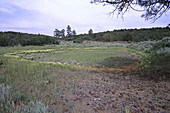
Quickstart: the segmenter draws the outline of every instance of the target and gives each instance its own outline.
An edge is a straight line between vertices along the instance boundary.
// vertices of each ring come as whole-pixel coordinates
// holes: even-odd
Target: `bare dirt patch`
[[[58,80],[58,84],[62,87],[55,95],[50,104],[50,108],[57,111],[60,110],[64,112],[82,112],[86,113],[93,112],[108,112],[112,113],[123,112],[128,111],[132,113],[155,112],[163,112],[168,113],[170,109],[170,82],[168,81],[157,82],[152,80],[145,80],[141,79],[136,75],[125,73],[119,73],[115,74],[107,73],[95,73],[79,71],[73,72],[67,70],[63,73],[62,71],[58,73],[58,69],[53,69],[53,76],[56,76]],[[51,83],[47,85],[47,89],[53,87],[55,83]],[[62,106],[59,110],[59,105]],[[49,95],[52,93],[46,93]],[[58,100],[60,104],[57,104]]]

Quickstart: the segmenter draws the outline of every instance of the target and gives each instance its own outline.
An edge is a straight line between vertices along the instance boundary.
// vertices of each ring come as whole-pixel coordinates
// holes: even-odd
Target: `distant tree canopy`
[[[69,37],[77,35],[76,31],[74,29],[72,32],[71,27],[69,24],[66,29],[67,30],[63,29],[61,30],[55,29],[54,32],[54,36],[58,38],[63,38],[66,37],[64,36]],[[65,35],[65,30],[66,32],[68,34]]]
[[[17,32],[9,31],[7,32],[0,32],[0,46],[17,46],[19,45],[23,46],[32,45],[41,46],[47,44],[59,44],[58,40],[54,37],[43,35],[37,34],[39,35],[35,34],[30,34]]]
[[[158,28],[159,27],[155,28],[151,28],[131,29],[124,29],[109,31],[102,32],[90,34],[83,34],[67,37],[62,38],[63,40],[70,41],[74,41],[75,43],[79,43],[85,41],[83,40],[96,41],[106,42],[121,41],[131,41],[136,42],[152,40],[160,40],[165,37],[170,37],[170,27]],[[90,29],[89,31],[91,31]]]
[[[114,8],[112,12],[109,14],[114,14],[117,10],[118,14],[118,15],[122,15],[123,16],[128,10],[132,9],[136,11],[142,12],[144,13],[140,16],[143,17],[147,20],[153,20],[155,21],[168,11],[170,8],[170,0],[91,0],[91,3],[97,3],[95,4],[102,3],[104,5],[112,5]]]
[[[88,32],[89,35],[92,35],[93,34],[93,30],[91,28]]]
[[[61,31],[57,29],[55,29],[54,34],[55,37],[60,38],[65,37],[65,30],[63,28]]]
[[[170,27],[170,25],[169,23],[167,27]]]
[[[72,35],[76,35],[76,31],[74,29],[72,32]]]
[[[71,28],[68,24],[67,29],[67,36],[71,36],[72,34]]]

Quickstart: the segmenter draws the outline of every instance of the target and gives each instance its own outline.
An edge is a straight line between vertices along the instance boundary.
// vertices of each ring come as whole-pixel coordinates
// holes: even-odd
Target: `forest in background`
[[[19,45],[23,46],[32,45],[37,45],[41,46],[47,44],[58,44],[58,42],[57,42],[55,37],[45,35],[37,34],[33,34],[23,33],[11,31],[6,31],[8,32],[0,32],[0,46],[4,47],[7,46],[17,46]]]
[[[164,38],[165,37],[170,37],[170,27],[166,27],[160,28],[162,27],[159,27],[155,28],[149,28],[133,29],[125,29],[109,31],[96,33],[90,34],[84,34],[68,37],[64,37],[63,39],[67,41],[74,41],[76,43],[80,43],[85,40],[98,41],[105,42],[122,41],[131,41],[136,42],[152,40],[160,40]]]
[[[16,46],[20,45],[22,46],[33,45],[37,45],[41,46],[47,44],[59,44],[59,41],[62,40],[68,41],[72,41],[75,43],[83,43],[81,42],[85,40],[92,41],[111,42],[115,41],[119,41],[138,42],[151,40],[160,40],[164,38],[165,37],[170,37],[170,27],[165,27],[163,28],[159,27],[156,28],[151,28],[133,29],[125,29],[109,31],[96,33],[83,34],[70,36],[65,36],[61,38],[56,38],[56,37],[38,34],[32,34],[16,32],[11,31],[5,32],[0,32],[0,46],[4,46],[2,47],[9,46]]]

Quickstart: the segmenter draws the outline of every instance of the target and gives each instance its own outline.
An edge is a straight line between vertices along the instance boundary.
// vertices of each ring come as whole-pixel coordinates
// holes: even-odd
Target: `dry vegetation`
[[[0,106],[1,104],[0,112],[28,112],[26,113],[33,112],[37,113],[42,112],[52,113],[55,112],[71,112],[76,113],[81,112],[85,113],[98,112],[116,113],[121,112],[129,113],[162,112],[166,113],[170,112],[170,80],[162,76],[157,79],[152,79],[145,76],[141,78],[138,68],[140,57],[138,56],[146,56],[149,54],[124,47],[128,45],[116,47],[113,45],[101,46],[89,44],[91,46],[87,47],[88,43],[84,47],[74,44],[74,46],[68,47],[69,46],[60,45],[52,47],[48,46],[38,47],[35,46],[6,48],[0,48]],[[92,59],[85,59],[86,57],[91,55]],[[69,63],[71,60],[77,61]],[[130,61],[126,65],[126,60]],[[128,59],[121,59],[123,58],[130,58]],[[85,63],[89,62],[89,64]]]

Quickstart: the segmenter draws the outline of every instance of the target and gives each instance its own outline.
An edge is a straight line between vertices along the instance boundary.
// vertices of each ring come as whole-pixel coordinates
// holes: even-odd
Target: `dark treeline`
[[[62,38],[58,38],[44,35],[38,34],[32,34],[16,32],[11,31],[5,32],[0,32],[0,46],[15,46],[19,45],[23,46],[32,45],[39,45],[39,46],[47,44],[59,44],[58,40],[72,41],[75,43],[80,43],[85,40],[94,41],[110,42],[117,41],[130,41],[137,42],[151,40],[160,40],[165,37],[170,37],[170,27],[167,27],[163,28],[151,28],[133,29],[125,29],[110,31],[95,33],[83,34],[71,36],[64,37]]]
[[[37,34],[38,35],[34,34],[30,34],[17,32],[9,31],[7,32],[0,32],[0,46],[14,46],[19,45],[23,46],[30,45],[38,45],[40,46],[46,44],[58,44],[57,40],[56,39],[56,38],[49,36]]]
[[[137,42],[151,40],[160,40],[165,37],[170,37],[170,27],[166,27],[162,28],[150,28],[134,29],[125,29],[110,31],[102,32],[91,34],[84,34],[68,37],[61,38],[67,41],[72,41],[76,43],[80,43],[84,40],[99,41],[105,42],[122,41],[130,41]]]

